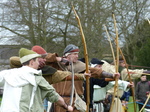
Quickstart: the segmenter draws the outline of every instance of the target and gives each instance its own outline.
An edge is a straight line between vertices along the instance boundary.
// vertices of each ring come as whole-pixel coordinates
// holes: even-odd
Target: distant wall
[[[6,69],[8,69],[10,67],[9,64],[9,58],[13,56],[18,56],[18,52],[20,48],[20,46],[16,45],[0,45],[0,71]]]

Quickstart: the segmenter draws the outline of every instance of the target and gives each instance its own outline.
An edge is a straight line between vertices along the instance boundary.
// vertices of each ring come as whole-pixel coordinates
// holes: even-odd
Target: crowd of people
[[[89,77],[90,87],[90,97],[89,112],[109,112],[111,107],[113,112],[123,112],[127,111],[127,104],[129,100],[130,94],[130,88],[135,87],[134,83],[129,81],[128,73],[132,79],[142,78],[141,80],[136,86],[136,98],[139,106],[139,111],[142,107],[141,102],[143,105],[147,98],[146,94],[150,89],[150,83],[146,79],[146,75],[141,75],[144,73],[150,73],[150,71],[142,69],[128,70],[126,69],[124,60],[121,57],[119,60],[119,71],[117,74],[115,71],[115,66],[109,63],[105,60],[101,60],[96,58],[91,58],[88,68],[89,72],[86,74],[86,69],[85,62],[84,58],[79,59],[79,54],[80,50],[77,45],[70,44],[65,47],[62,57],[55,53],[50,53],[48,52],[40,46],[36,45],[30,49],[22,48],[19,51],[19,56],[12,56],[10,59],[10,65],[11,69],[0,71],[0,86],[3,86],[4,88],[1,105],[0,108],[0,112],[48,112],[64,112],[68,111],[73,112],[80,112],[82,107],[78,107],[77,102],[77,94],[85,103],[87,100],[86,77]],[[115,83],[115,79],[117,79],[118,86],[116,91],[114,91],[116,86]],[[46,107],[50,101],[51,103],[50,109]],[[84,109],[81,110],[84,111]]]

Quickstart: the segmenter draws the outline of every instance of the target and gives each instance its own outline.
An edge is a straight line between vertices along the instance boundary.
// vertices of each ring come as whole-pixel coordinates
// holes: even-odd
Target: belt
[[[102,103],[104,101],[102,100],[98,101],[94,101],[94,103]]]
[[[59,95],[62,97],[72,97],[69,95]],[[84,96],[82,95],[80,95],[78,96],[82,99],[84,99]],[[72,96],[75,97],[75,94]]]

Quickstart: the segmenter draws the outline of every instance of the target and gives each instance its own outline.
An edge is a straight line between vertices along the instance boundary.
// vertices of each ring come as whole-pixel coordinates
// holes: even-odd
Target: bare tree
[[[15,36],[7,37],[9,39],[19,43],[25,47],[31,48],[31,46],[36,45],[40,45],[45,48],[49,52],[58,52],[61,56],[63,50],[65,46],[71,43],[79,46],[81,50],[80,57],[83,57],[83,51],[79,28],[72,9],[71,2],[73,1],[63,0],[52,0],[54,1],[46,0],[8,0],[8,1],[0,4],[1,8],[1,13],[0,17],[1,23],[0,27],[5,30],[12,32]],[[74,0],[73,4],[80,18],[86,40],[88,49],[89,57],[92,58],[92,57],[103,58],[103,54],[111,54],[111,52],[105,31],[103,27],[104,23],[107,27],[111,37],[115,37],[114,24],[112,16],[113,11],[116,17],[117,26],[119,34],[119,38],[120,46],[124,46],[126,52],[125,53],[126,56],[129,56],[129,60],[131,61],[131,57],[135,56],[134,52],[133,52],[136,47],[136,42],[139,38],[139,34],[137,26],[143,18],[145,18],[144,14],[148,11],[149,2],[144,0],[140,1],[132,0],[106,0],[108,1],[102,0]],[[133,32],[135,28],[137,32],[132,38],[130,36]],[[132,48],[128,47],[132,44]],[[114,47],[116,45],[113,43]]]

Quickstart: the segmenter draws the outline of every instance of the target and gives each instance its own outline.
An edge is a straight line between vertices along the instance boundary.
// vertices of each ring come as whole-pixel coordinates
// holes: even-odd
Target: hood
[[[42,74],[41,70],[37,70],[27,66],[22,66],[24,67],[18,68],[10,69],[4,77],[5,81],[12,86],[16,87],[20,87],[26,85],[26,84],[30,84],[34,86],[36,86],[35,75],[35,74],[38,75],[42,75]]]

